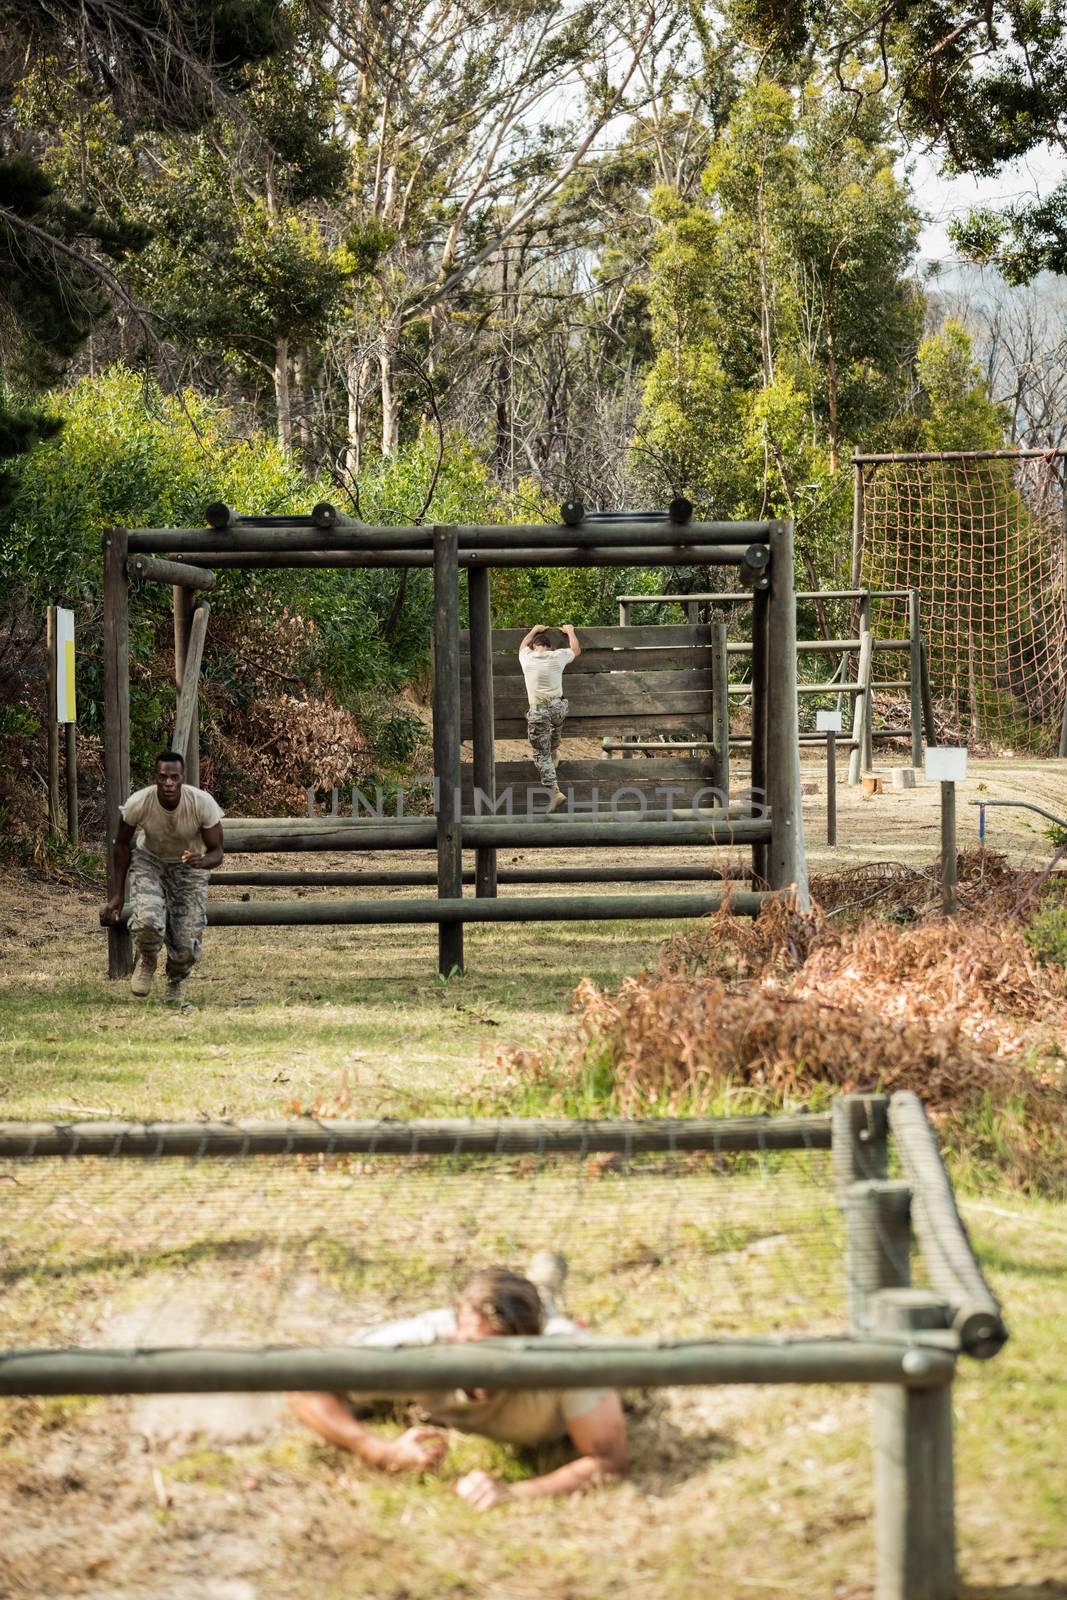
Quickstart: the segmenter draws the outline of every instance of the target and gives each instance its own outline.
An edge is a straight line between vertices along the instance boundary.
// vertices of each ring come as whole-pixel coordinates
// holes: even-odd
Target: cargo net
[[[967,744],[973,752],[998,754],[1002,748],[1045,756],[1057,752],[1067,687],[1067,605],[1065,595],[1063,456],[1035,458],[920,461],[905,457],[864,467],[862,582],[872,588],[919,589],[939,742]],[[875,601],[871,623],[876,636],[899,636],[907,630],[906,599]]]
[[[537,1251],[561,1251],[569,1268],[558,1310],[589,1325],[594,1334],[672,1338],[842,1332],[845,1294],[842,1225],[833,1199],[827,1151],[758,1154],[526,1155],[460,1158],[354,1155],[181,1158],[38,1158],[0,1161],[0,1349],[345,1344],[378,1323],[447,1304],[478,1267],[499,1263],[522,1271]]]

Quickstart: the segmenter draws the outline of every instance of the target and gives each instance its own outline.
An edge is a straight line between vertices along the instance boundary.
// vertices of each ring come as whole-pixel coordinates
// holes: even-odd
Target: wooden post
[[[766,802],[767,776],[767,713],[769,596],[767,590],[758,590],[753,593],[752,616],[752,646],[751,679],[752,684],[750,785],[759,802]],[[766,881],[768,874],[767,849],[764,844],[754,844],[752,851],[752,866],[757,878]]]
[[[194,611],[187,638],[187,646],[182,668],[182,682],[176,710],[172,747],[185,758],[185,776],[188,783],[198,786],[199,771],[198,752],[195,763],[195,778],[191,768],[189,754],[197,719],[197,708],[200,673],[210,609],[208,602],[201,602]]]
[[[794,537],[792,520],[785,520],[771,527],[767,662],[768,671],[767,726],[767,790],[771,814],[772,834],[768,862],[768,881],[772,890],[794,885],[799,907],[807,909],[808,891],[802,820],[798,714],[796,687],[796,607],[794,583]]]
[[[471,568],[468,572],[468,589],[470,636],[471,714],[473,748],[473,785],[494,802],[496,797],[494,723],[494,696],[490,576],[489,569]],[[497,851],[491,846],[479,846],[476,855],[476,897],[494,897],[497,890]]]
[[[433,738],[437,787],[437,840],[438,898],[456,900],[462,897],[460,656],[458,590],[458,537],[455,527],[435,526],[433,530],[434,582],[434,647]],[[445,977],[463,970],[463,923],[455,919],[438,923],[439,973]]]
[[[870,711],[873,653],[873,644],[870,629],[861,624],[858,669],[858,684],[860,691],[854,698],[852,729],[852,749],[850,754],[849,785],[856,786],[859,782],[867,760],[868,750],[872,744],[870,737]]]
[[[836,847],[837,839],[836,759],[836,733],[831,729],[827,734],[827,845]]]
[[[107,881],[109,898],[115,891],[114,841],[119,821],[119,810],[130,794],[129,750],[129,687],[127,533],[123,528],[112,528],[103,536],[103,622],[105,821],[107,833]],[[132,969],[132,943],[125,925],[108,927],[108,968],[111,979],[125,977]]]
[[[877,1386],[874,1390],[874,1483],[876,1562],[876,1600],[957,1600],[955,1537],[952,1390],[950,1381],[921,1390],[900,1385]],[[892,1336],[946,1328],[948,1308],[926,1289],[885,1289],[872,1298],[872,1311],[880,1333]],[[911,1356],[921,1360],[927,1352],[914,1351]]]
[[[956,809],[956,789],[954,781],[942,781],[940,785],[941,793],[941,859],[942,905],[946,915],[954,915],[958,908],[958,871]]]
[[[922,673],[920,619],[920,595],[918,589],[911,589],[908,596],[909,682],[912,753],[912,764],[916,769],[923,763],[922,713]]]
[[[627,600],[620,600],[619,605],[619,626],[628,626],[630,619],[630,602]]]
[[[50,833],[58,834],[60,827],[59,729],[57,714],[57,687],[58,679],[56,606],[51,604],[47,609],[47,724],[48,786],[48,824]]]
[[[77,848],[79,841],[78,781],[76,745],[76,724],[68,721],[65,725],[65,773],[66,795],[67,831],[68,841],[73,848]]]
[[[713,786],[721,791],[727,802],[729,797],[730,769],[729,737],[730,733],[729,672],[727,645],[727,625],[723,622],[713,624],[711,629],[712,709],[712,740],[714,747]]]
[[[175,666],[175,682],[180,700],[183,685],[190,630],[194,606],[194,596],[188,587],[175,585],[172,592],[173,626]],[[185,781],[199,788],[199,739],[198,708],[194,701],[185,752]]]
[[[685,603],[685,609],[687,622],[691,625],[698,625],[700,622],[700,601],[688,600]]]
[[[907,1286],[910,1282],[910,1215],[911,1193],[908,1183],[899,1181],[875,1180],[853,1183],[846,1192],[844,1210],[846,1234],[845,1256],[847,1309],[849,1330],[855,1338],[870,1333],[873,1326],[871,1311],[872,1297],[880,1290]]]
[[[864,466],[854,458],[854,489],[850,586],[854,589],[859,588],[862,565],[864,505]]]
[[[838,1203],[843,1206],[848,1192],[856,1182],[886,1179],[888,1167],[888,1097],[880,1094],[852,1094],[835,1097],[831,1107],[833,1184]]]
[[[923,726],[927,745],[936,745],[938,741],[934,718],[927,648],[925,642],[920,639],[920,677]]]

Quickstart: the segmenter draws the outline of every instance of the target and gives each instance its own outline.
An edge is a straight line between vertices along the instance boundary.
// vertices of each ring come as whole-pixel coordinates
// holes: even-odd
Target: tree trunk
[[[397,390],[397,378],[398,374],[397,359],[398,335],[395,329],[386,329],[383,333],[379,351],[382,421],[382,454],[389,457],[395,454],[399,441],[399,420]]]
[[[302,345],[293,355],[293,399],[295,403],[295,418],[293,422],[296,438],[303,453],[308,454],[311,441],[311,435],[309,411],[310,406],[308,350]]]
[[[827,361],[827,395],[829,426],[829,465],[831,474],[835,476],[838,470],[839,452],[839,412],[838,377],[834,336],[831,322],[828,327],[826,339]]]
[[[290,406],[290,394],[288,360],[288,338],[278,336],[275,342],[275,363],[274,374],[277,422],[279,441],[283,450],[288,455],[291,451],[292,436]]]
[[[345,457],[345,470],[351,482],[356,483],[361,472],[365,438],[365,423],[362,399],[368,376],[368,358],[352,341],[345,349],[345,380],[347,392],[347,441]]]

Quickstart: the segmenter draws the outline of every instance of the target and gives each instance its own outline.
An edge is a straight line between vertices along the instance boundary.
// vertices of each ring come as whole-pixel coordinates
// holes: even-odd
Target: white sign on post
[[[55,720],[60,723],[72,723],[76,721],[74,616],[72,610],[55,607],[56,693]]]
[[[925,754],[925,763],[924,774],[927,780],[946,782],[962,782],[966,778],[968,753],[966,747],[927,747]]]
[[[816,710],[816,730],[823,732],[842,732],[842,715],[840,711],[826,710]]]

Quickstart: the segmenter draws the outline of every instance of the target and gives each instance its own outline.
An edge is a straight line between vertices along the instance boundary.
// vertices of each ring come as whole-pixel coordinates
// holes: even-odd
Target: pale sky
[[[968,176],[945,178],[939,176],[935,159],[922,156],[913,158],[912,186],[917,205],[928,218],[920,235],[920,260],[952,261],[954,255],[947,234],[947,225],[954,217],[963,215],[977,203],[997,207],[1019,200],[1044,196],[1067,174],[1067,159],[1043,147],[1007,169],[995,179],[978,179]]]

